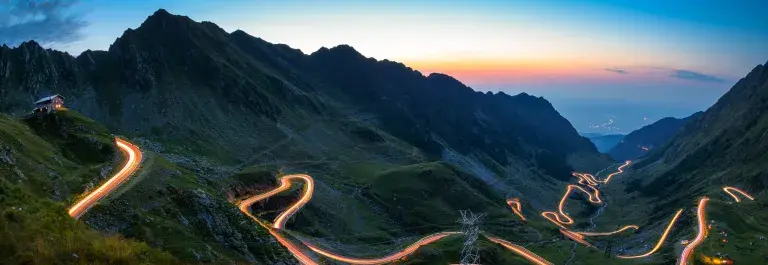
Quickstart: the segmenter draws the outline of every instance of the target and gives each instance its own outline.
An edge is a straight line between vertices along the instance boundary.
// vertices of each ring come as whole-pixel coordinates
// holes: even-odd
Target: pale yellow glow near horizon
[[[442,14],[386,14],[376,13],[314,14],[304,15],[300,14],[244,21],[231,20],[222,22],[233,30],[237,28],[274,43],[285,43],[308,54],[322,47],[331,47],[343,44],[351,45],[365,56],[402,62],[415,68],[433,66],[437,63],[446,62],[449,57],[451,61],[476,65],[480,62],[493,61],[492,65],[542,66],[546,65],[556,68],[564,66],[573,68],[594,67],[606,67],[626,65],[648,65],[672,60],[659,57],[650,50],[642,48],[619,38],[594,36],[587,32],[578,32],[567,26],[542,23],[525,16],[503,18]]]

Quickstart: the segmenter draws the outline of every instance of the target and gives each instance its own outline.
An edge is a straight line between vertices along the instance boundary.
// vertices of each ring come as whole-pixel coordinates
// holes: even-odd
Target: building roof
[[[34,104],[39,104],[45,102],[50,101],[57,97],[64,99],[64,97],[58,94],[42,98],[35,102]]]

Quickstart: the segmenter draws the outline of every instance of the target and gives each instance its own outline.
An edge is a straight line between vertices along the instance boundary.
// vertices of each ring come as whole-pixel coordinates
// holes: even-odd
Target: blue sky
[[[601,124],[610,119],[617,121],[618,132],[627,132],[665,116],[681,117],[710,106],[734,83],[756,65],[768,61],[768,17],[764,13],[768,8],[768,0],[721,1],[709,0],[685,1],[548,1],[512,1],[399,0],[381,1],[238,0],[224,1],[180,0],[162,1],[120,1],[92,0],[61,8],[61,14],[46,13],[28,16],[26,20],[33,21],[47,15],[60,18],[39,26],[47,27],[57,21],[70,25],[79,25],[65,18],[74,17],[85,23],[74,40],[68,35],[46,36],[44,31],[32,37],[52,40],[48,46],[77,54],[86,49],[105,49],[128,28],[136,28],[149,15],[161,7],[172,13],[186,15],[197,21],[212,21],[228,31],[240,29],[271,42],[284,43],[309,53],[323,46],[350,44],[366,56],[400,61],[423,72],[443,72],[454,76],[478,90],[503,91],[510,93],[525,92],[546,97],[581,131],[606,131],[605,128],[591,128],[589,124]],[[26,19],[1,15],[9,8],[0,6],[0,42],[18,41],[26,31],[9,25],[24,23]]]

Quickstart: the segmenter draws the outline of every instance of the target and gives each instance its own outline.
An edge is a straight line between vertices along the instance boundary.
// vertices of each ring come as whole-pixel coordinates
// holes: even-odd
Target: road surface
[[[698,229],[698,233],[695,239],[688,244],[683,251],[680,256],[678,260],[678,265],[687,265],[690,257],[694,250],[703,242],[707,235],[706,214],[705,208],[706,204],[709,199],[705,197],[700,199],[697,210]]]
[[[314,188],[314,182],[312,178],[306,175],[290,175],[280,178],[281,185],[274,189],[264,193],[253,196],[236,204],[240,210],[263,227],[269,231],[271,235],[293,255],[301,264],[308,265],[316,265],[317,263],[303,252],[300,248],[290,240],[284,237],[278,230],[283,228],[289,216],[298,211],[298,209],[311,199]],[[267,225],[252,214],[250,209],[253,204],[259,201],[266,199],[290,188],[292,179],[304,180],[307,184],[299,201],[295,203],[286,211],[280,214],[276,219],[275,223],[271,226]],[[286,215],[290,211],[292,212]]]
[[[580,186],[574,185],[568,185],[565,193],[561,199],[558,206],[558,210],[559,214],[556,212],[542,212],[541,215],[545,218],[551,221],[562,228],[565,224],[569,225],[574,223],[573,219],[565,213],[564,206],[565,208],[565,203],[570,194],[574,189],[579,190],[583,192],[588,195],[589,201],[596,204],[602,203],[602,201],[599,197],[599,191],[592,186],[586,186],[592,190],[592,192],[590,192]]]
[[[730,195],[736,202],[741,202],[741,199],[740,199],[733,193],[730,191],[735,191],[739,193],[743,196],[750,200],[754,200],[754,198],[745,192],[739,189],[734,187],[726,186],[727,187],[723,187],[723,191]]]
[[[314,189],[314,180],[308,175],[301,174],[284,176],[280,180],[280,186],[264,193],[253,196],[239,203],[240,210],[268,230],[273,237],[293,254],[301,264],[316,265],[317,263],[305,253],[299,245],[284,237],[280,231],[285,228],[285,223],[307,203],[311,200]],[[576,232],[568,230],[564,225],[569,225],[575,223],[573,219],[565,213],[565,203],[572,191],[577,190],[585,193],[591,203],[602,203],[599,190],[595,186],[601,183],[607,184],[612,177],[623,172],[623,168],[629,165],[629,161],[619,167],[617,172],[610,174],[603,180],[598,180],[590,174],[578,173],[573,173],[585,187],[577,185],[568,185],[565,193],[558,204],[558,212],[541,212],[542,216],[560,227],[561,233],[579,243],[594,247],[583,239],[587,236],[608,236],[632,229],[640,229],[635,225],[629,225],[615,231],[607,232]],[[301,242],[306,248],[317,254],[337,261],[354,264],[383,264],[397,261],[413,253],[422,246],[427,245],[448,236],[459,234],[461,232],[440,232],[425,237],[401,250],[386,256],[377,258],[361,258],[351,257],[331,252],[306,241]],[[278,215],[271,226],[252,215],[250,209],[253,204],[289,189],[293,180],[305,181],[306,185],[300,199]],[[698,210],[699,234],[685,249],[680,257],[678,265],[688,265],[687,260],[696,247],[701,244],[706,236],[705,214],[704,209],[708,199],[704,198],[700,201]],[[518,254],[533,264],[542,265],[548,265],[552,263],[523,247],[493,236],[485,235],[489,240],[502,246]],[[642,254],[630,256],[617,255],[623,259],[633,259],[647,257],[657,252],[666,240],[683,210],[679,209],[672,218],[656,244],[652,249]],[[526,220],[522,213],[522,207],[519,198],[511,198],[506,201],[514,213],[518,215],[522,220]],[[751,196],[736,188],[724,186],[723,190],[739,202],[740,200],[732,191],[739,193],[748,199],[753,200]]]
[[[560,229],[560,233],[576,242],[584,245],[591,248],[596,248],[588,242],[584,240],[584,236],[580,234],[571,231],[567,229],[562,228]]]
[[[617,172],[612,173],[607,176],[604,180],[597,180],[596,177],[590,174],[586,173],[573,173],[574,176],[580,177],[579,183],[582,184],[582,179],[586,181],[589,185],[594,186],[598,184],[599,183],[608,184],[608,183],[611,179],[613,177],[624,172],[623,169],[631,164],[631,160],[627,160],[623,165],[619,166]]]
[[[312,265],[318,264],[313,259],[306,255],[299,246],[288,239],[281,234],[279,230],[283,230],[288,219],[301,209],[301,207],[311,200],[312,195],[314,191],[314,181],[311,176],[302,174],[296,174],[294,175],[288,175],[280,178],[280,185],[276,188],[261,194],[255,195],[237,204],[240,211],[244,213],[269,231],[272,236],[290,252],[301,264]],[[267,225],[252,214],[250,209],[253,204],[257,202],[268,198],[289,189],[293,180],[300,180],[306,183],[302,194],[299,200],[290,206],[276,218],[272,226]],[[344,262],[356,264],[381,264],[395,261],[413,253],[420,247],[434,242],[447,236],[458,234],[460,232],[439,232],[425,237],[413,244],[402,250],[381,258],[353,258],[330,252],[322,249],[307,242],[302,242],[307,248],[316,253],[332,259]]]
[[[520,217],[522,221],[526,221],[526,219],[523,214],[522,212],[522,208],[520,200],[517,198],[511,198],[506,201],[514,213]]]
[[[673,217],[665,230],[662,234],[654,248],[643,254],[630,256],[618,255],[617,257],[624,259],[632,259],[648,257],[659,250],[668,236],[672,228],[678,219],[681,214],[683,210],[679,209]]]
[[[534,264],[541,265],[552,265],[554,264],[530,251],[523,247],[493,236],[485,235],[486,238],[495,243],[499,244],[512,251],[516,253],[524,258]]]
[[[138,168],[142,160],[142,153],[139,148],[125,140],[115,137],[116,145],[128,158],[126,163],[121,170],[94,191],[84,197],[71,207],[68,212],[71,217],[78,219],[94,205],[100,200],[112,192],[122,183],[132,175]]]
[[[353,264],[370,265],[390,263],[398,260],[416,251],[419,247],[430,244],[445,237],[452,235],[460,234],[462,232],[440,232],[425,237],[421,239],[402,250],[380,258],[356,258],[344,256],[319,248],[307,242],[303,242],[307,247],[316,253],[335,260]]]
[[[627,225],[629,226],[622,227],[622,228],[615,231],[609,232],[573,232],[573,233],[579,234],[583,236],[607,236],[619,233],[629,229],[633,229],[635,230],[639,229],[639,227],[635,225]]]

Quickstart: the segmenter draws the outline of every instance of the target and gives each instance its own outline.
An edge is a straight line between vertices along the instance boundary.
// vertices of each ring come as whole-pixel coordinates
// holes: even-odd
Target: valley
[[[0,264],[539,264],[589,265],[594,264],[761,264],[768,260],[768,212],[768,168],[764,162],[768,155],[768,68],[759,64],[707,110],[682,119],[665,118],[626,135],[583,136],[545,97],[474,89],[448,74],[421,72],[399,62],[368,57],[346,43],[309,52],[249,35],[243,30],[227,31],[218,25],[158,9],[135,28],[126,30],[105,50],[87,50],[76,56],[29,41],[0,49]],[[609,68],[605,74],[628,75],[631,71]]]

